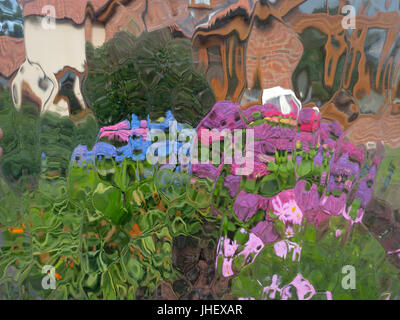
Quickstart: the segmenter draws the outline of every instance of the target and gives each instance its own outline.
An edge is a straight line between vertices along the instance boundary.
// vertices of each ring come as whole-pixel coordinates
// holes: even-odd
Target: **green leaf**
[[[120,191],[116,188],[111,186],[107,186],[103,183],[99,183],[93,195],[93,205],[95,209],[99,211],[105,216],[110,219],[113,223],[117,224],[121,224],[125,219],[128,213],[123,209],[122,200],[122,195]]]

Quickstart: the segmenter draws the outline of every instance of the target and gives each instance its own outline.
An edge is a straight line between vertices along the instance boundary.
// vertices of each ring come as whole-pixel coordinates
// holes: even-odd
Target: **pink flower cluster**
[[[303,218],[303,214],[296,202],[295,197],[294,189],[290,189],[285,191],[284,191],[279,194],[273,198],[271,202],[273,211],[278,217],[281,221],[285,223],[286,229],[286,236],[291,238],[294,234],[293,229],[293,225],[298,224],[296,225],[301,225]]]
[[[125,142],[129,142],[129,137],[136,136],[141,137],[145,140],[149,131],[147,127],[147,121],[145,120],[140,121],[140,128],[131,129],[130,122],[126,120],[111,126],[101,127],[100,132],[99,139],[103,138],[107,138],[109,140],[119,140]]]
[[[342,142],[339,147],[339,154],[342,153],[346,153],[350,156],[349,157],[354,159],[360,163],[361,164],[363,163],[364,159],[364,151],[361,149],[355,146],[355,145],[348,141],[342,141]]]
[[[297,114],[293,112],[292,112],[288,114],[284,114],[281,112],[277,110],[269,110],[265,112],[264,113],[264,117],[279,117],[286,118],[297,119]]]
[[[281,258],[286,259],[288,253],[292,252],[292,261],[300,261],[302,246],[301,248],[299,244],[287,240],[283,240],[274,244],[274,250],[276,255]]]
[[[262,299],[275,299],[278,292],[281,300],[287,300],[292,298],[292,290],[295,289],[299,300],[309,300],[317,293],[312,284],[299,273],[289,284],[281,288],[280,285],[281,284],[279,278],[277,274],[273,274],[271,285],[263,287],[263,292]],[[326,295],[327,300],[332,300],[332,296],[331,292],[327,291],[322,293]],[[260,282],[258,283],[262,286]]]
[[[232,267],[232,263],[235,257],[242,255],[244,256],[246,263],[252,263],[264,247],[264,242],[253,233],[250,233],[248,241],[245,244],[243,249],[238,253],[239,244],[235,241],[230,240],[232,239],[221,237],[218,244],[217,251],[219,256],[223,256],[222,271],[222,275],[225,277],[231,277],[234,273]],[[240,232],[247,233],[247,231],[241,228]],[[254,254],[251,260],[248,259],[252,253]],[[218,265],[218,257],[217,255],[216,268]]]

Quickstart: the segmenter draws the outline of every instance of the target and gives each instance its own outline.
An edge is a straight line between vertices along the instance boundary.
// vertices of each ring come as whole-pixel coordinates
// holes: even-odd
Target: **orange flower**
[[[62,279],[62,276],[60,274],[56,273],[56,280],[58,280]]]
[[[135,224],[129,232],[129,233],[131,236],[135,236],[141,234],[142,232],[139,226],[137,225],[139,224]]]
[[[8,228],[8,231],[14,234],[19,234],[24,232],[25,225],[26,224],[22,223],[22,227],[20,228]]]

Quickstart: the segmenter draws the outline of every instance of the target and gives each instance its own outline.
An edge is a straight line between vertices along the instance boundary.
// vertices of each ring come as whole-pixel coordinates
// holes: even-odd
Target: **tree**
[[[23,30],[22,26],[19,24],[14,24],[13,31],[11,35],[13,37],[18,38],[22,38],[24,37]]]
[[[77,125],[67,117],[61,117],[52,113],[47,113],[41,116],[36,105],[24,102],[19,112],[15,109],[8,89],[0,89],[0,127],[3,131],[3,136],[1,142],[3,154],[0,160],[1,170],[4,177],[8,182],[16,188],[22,191],[28,183],[32,188],[37,184],[39,176],[41,172],[41,156],[43,152],[46,156],[47,164],[47,171],[51,174],[56,174],[56,176],[65,176],[69,165],[70,157],[74,148],[79,144],[85,144],[92,147],[96,139],[98,128],[97,124],[92,117],[88,117],[85,121]]]
[[[111,125],[128,118],[134,113],[141,118],[145,118],[149,114],[152,119],[156,119],[165,115],[166,110],[171,109],[176,119],[180,122],[196,125],[207,113],[215,102],[215,96],[207,81],[201,73],[195,70],[192,61],[191,42],[187,39],[174,39],[168,30],[164,29],[149,33],[144,33],[138,38],[126,32],[120,32],[102,47],[95,50],[89,43],[87,47],[87,57],[89,72],[88,77],[84,84],[84,93],[90,107],[93,111],[101,125]]]

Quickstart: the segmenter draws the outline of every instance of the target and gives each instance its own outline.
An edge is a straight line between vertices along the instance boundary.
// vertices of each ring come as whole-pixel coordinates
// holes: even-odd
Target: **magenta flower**
[[[239,176],[229,175],[225,178],[224,185],[229,191],[229,194],[233,199],[239,190],[241,177]]]
[[[123,121],[111,126],[106,126],[101,128],[100,131],[101,133],[107,131],[113,131],[124,130],[128,130],[132,127],[130,127],[130,122],[127,120],[125,120]]]
[[[255,227],[251,229],[251,232],[254,233],[257,237],[261,239],[264,244],[274,242],[278,240],[279,236],[276,232],[272,223],[268,221],[265,220],[258,223]]]
[[[356,160],[360,163],[363,163],[364,159],[364,151],[361,149],[355,146],[350,142],[348,141],[343,141],[340,146],[339,151],[341,153],[347,153],[349,156],[350,157]]]
[[[100,130],[99,139],[103,138],[107,138],[109,140],[118,140],[122,141],[127,142],[129,141],[129,137],[133,136],[133,130],[130,129],[130,122],[127,120],[125,120],[121,122],[111,126],[102,127]]]
[[[296,276],[291,283],[281,288],[280,287],[280,281],[278,275],[276,274],[273,275],[271,285],[263,287],[262,299],[275,299],[278,292],[281,300],[287,300],[293,297],[291,291],[294,287],[296,289],[298,300],[309,300],[317,293],[312,285],[312,284],[299,273]],[[332,300],[332,295],[329,291],[325,292],[328,300]],[[257,280],[261,286],[263,285]]]
[[[193,164],[192,167],[192,171],[197,177],[202,178],[208,178],[212,180],[216,180],[219,175],[221,168],[222,170],[222,164],[218,167],[216,167],[212,164]]]
[[[117,140],[125,142],[128,142],[130,137],[133,136],[133,130],[120,130],[116,131],[104,131],[100,133],[99,138],[99,139],[103,138],[107,138],[109,140],[114,141],[112,140]]]
[[[299,121],[300,129],[303,131],[311,132],[315,131],[319,128],[320,120],[320,112],[312,108],[304,108],[306,109],[301,109],[299,115]]]
[[[255,180],[269,174],[271,173],[268,170],[266,165],[262,163],[258,162],[254,162],[254,169],[253,171],[248,177],[249,180]]]
[[[340,137],[343,133],[343,129],[342,131],[340,124],[336,121],[334,121],[329,124],[330,125],[330,129],[331,133],[333,133],[336,137]]]
[[[271,203],[274,212],[279,218],[279,219],[285,223],[296,224],[300,225],[302,222],[303,214],[296,202],[295,197],[295,193],[292,189],[282,192],[273,198]]]
[[[254,138],[264,140],[265,138],[269,138],[273,132],[272,129],[273,127],[270,125],[266,123],[263,123],[259,125],[254,127]]]
[[[325,213],[332,216],[337,216],[341,215],[346,204],[346,200],[347,198],[345,193],[342,193],[338,198],[332,195],[328,196],[322,196],[319,205],[320,209]]]
[[[364,209],[372,199],[373,191],[373,187],[376,174],[376,165],[373,165],[368,174],[368,175],[360,180],[359,185],[355,193],[355,198],[357,198],[361,200],[361,205]]]
[[[306,215],[310,214],[318,210],[318,205],[320,200],[317,186],[313,183],[310,190],[306,190],[307,180],[299,180],[296,184],[294,191],[295,195],[295,199],[301,211]]]
[[[220,130],[227,129],[231,130],[236,129],[240,129],[245,128],[245,124],[240,114],[239,110],[239,106],[230,101],[219,101],[214,105],[212,109],[204,119],[199,124],[198,128],[215,128]]]
[[[133,135],[144,137],[143,138],[145,141],[149,132],[149,129],[147,128],[137,128],[132,130]]]
[[[243,190],[241,190],[236,199],[234,205],[234,211],[239,220],[247,222],[259,209],[266,211],[269,210],[269,199],[255,194],[251,194],[247,193]]]

